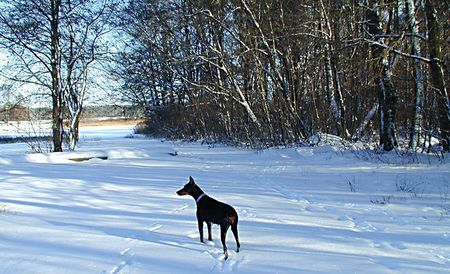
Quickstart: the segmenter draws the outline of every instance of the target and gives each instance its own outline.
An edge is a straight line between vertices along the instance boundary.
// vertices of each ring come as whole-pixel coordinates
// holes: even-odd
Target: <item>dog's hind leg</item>
[[[237,224],[238,223],[236,219],[236,223],[235,221],[231,226],[231,229],[233,233],[234,237],[236,241],[237,246],[237,250],[235,251],[239,252],[240,248],[240,244],[238,235]]]
[[[227,248],[226,243],[226,234],[228,229],[230,225],[227,223],[220,225],[221,229],[221,240],[223,247],[225,258],[223,259],[227,260],[228,256]]]
[[[212,241],[212,233],[211,226],[211,222],[207,222],[208,236],[208,240],[211,241]]]

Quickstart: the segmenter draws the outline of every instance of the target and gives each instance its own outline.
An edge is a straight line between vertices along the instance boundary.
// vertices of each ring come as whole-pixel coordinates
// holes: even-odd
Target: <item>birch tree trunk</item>
[[[418,144],[418,138],[420,135],[421,113],[421,105],[422,97],[424,93],[424,76],[421,63],[419,59],[413,59],[413,69],[415,89],[415,95],[413,116],[411,129],[409,147],[414,150]],[[416,18],[415,13],[415,6],[413,0],[406,0],[406,18],[408,30],[411,34],[411,54],[415,56],[420,56],[421,51],[418,39],[418,30]]]
[[[385,49],[377,45],[371,45],[373,57],[376,61],[375,70],[376,75],[375,79],[378,89],[378,95],[380,106],[380,146],[382,146],[385,151],[390,151],[397,146],[397,142],[395,128],[395,116],[397,100],[396,91],[392,79],[392,68],[387,57],[388,53]],[[369,33],[374,41],[379,44],[384,44],[384,41],[379,7],[377,1],[371,1],[371,6],[367,10],[367,25]]]
[[[447,90],[445,85],[443,64],[442,41],[441,37],[442,33],[441,26],[438,20],[434,2],[431,0],[426,0],[425,5],[425,10],[427,19],[428,37],[428,47],[429,49],[431,62],[429,62],[430,70],[431,72],[432,88],[436,91],[438,99],[438,115],[440,127],[441,140],[444,151],[450,151],[450,111],[449,100]]]
[[[69,115],[70,121],[68,133],[70,149],[73,150],[75,149],[79,140],[79,125],[81,117],[83,110],[85,96],[87,88],[87,83],[88,71],[87,64],[83,64],[82,69],[82,75],[80,80],[81,82],[79,88],[72,82],[68,80],[69,85],[66,96],[67,98],[66,100],[68,104]]]
[[[332,47],[331,42],[333,35],[332,28],[331,30],[330,20],[327,14],[323,0],[320,1],[321,9],[321,21],[323,21],[325,26],[325,31],[322,31],[326,34],[325,41],[325,60],[324,64],[325,68],[325,72],[326,86],[327,96],[339,136],[343,136],[347,137],[343,124],[343,107],[341,90],[339,78],[336,67],[337,57]],[[334,9],[338,8],[339,3],[335,2],[333,8]],[[335,41],[337,40],[339,36],[335,36]]]
[[[360,139],[365,128],[370,121],[375,115],[378,110],[379,106],[379,102],[374,102],[374,103],[371,108],[362,121],[356,131],[355,135],[356,139]]]

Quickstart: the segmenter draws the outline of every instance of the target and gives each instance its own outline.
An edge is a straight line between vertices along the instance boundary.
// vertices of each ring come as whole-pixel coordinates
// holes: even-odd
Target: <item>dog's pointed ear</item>
[[[190,175],[189,179],[189,183],[194,184],[195,184],[194,180]]]

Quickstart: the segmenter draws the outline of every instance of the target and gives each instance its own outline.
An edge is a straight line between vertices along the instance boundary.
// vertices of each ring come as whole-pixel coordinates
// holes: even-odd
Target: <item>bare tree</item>
[[[1,1],[3,11],[0,15],[0,38],[2,46],[6,48],[19,62],[21,67],[21,71],[16,80],[35,84],[46,87],[48,89],[52,99],[53,117],[52,127],[53,133],[53,151],[57,152],[62,151],[63,129],[63,101],[64,103],[62,76],[61,70],[62,66],[62,58],[60,44],[60,22],[61,0],[55,0],[46,1],[38,0],[24,1],[16,0],[9,1]]]
[[[343,121],[344,113],[344,105],[342,95],[340,79],[337,71],[338,61],[338,55],[333,45],[338,46],[340,38],[338,16],[338,11],[342,4],[339,0],[333,2],[332,13],[334,17],[333,31],[330,17],[325,7],[323,0],[320,0],[320,10],[321,22],[320,26],[326,42],[324,43],[325,51],[324,63],[325,67],[326,85],[327,95],[335,123],[338,131],[338,135],[346,137],[349,135],[346,129]]]
[[[51,98],[52,108],[53,151],[58,152],[63,150],[63,142],[64,130],[63,125],[64,111],[68,104],[70,116],[70,124],[69,135],[71,139],[71,147],[74,148],[76,143],[79,119],[87,86],[88,68],[98,57],[100,37],[107,32],[105,28],[106,11],[107,7],[112,7],[112,0],[105,0],[101,2],[90,0],[33,0],[29,1],[15,0],[1,1],[3,11],[0,15],[0,45],[10,53],[10,58],[15,61],[16,69],[14,73],[9,72],[7,76],[10,80],[36,85],[47,90]]]
[[[62,52],[63,56],[65,79],[65,89],[64,94],[69,116],[69,124],[68,133],[70,149],[75,149],[79,136],[79,125],[87,90],[89,85],[89,78],[94,62],[99,62],[107,56],[108,50],[104,43],[105,36],[111,32],[110,18],[113,14],[115,1],[110,0],[96,1],[72,0],[66,0],[65,6],[63,7],[62,14],[64,25],[63,35],[64,40]]]
[[[448,94],[445,82],[443,63],[444,62],[442,50],[443,45],[442,38],[442,28],[437,16],[437,13],[434,1],[430,0],[425,0],[425,9],[427,22],[428,36],[428,46],[430,54],[430,61],[429,63],[433,90],[436,92],[438,100],[438,110],[441,139],[444,150],[449,152],[450,148],[450,107]]]

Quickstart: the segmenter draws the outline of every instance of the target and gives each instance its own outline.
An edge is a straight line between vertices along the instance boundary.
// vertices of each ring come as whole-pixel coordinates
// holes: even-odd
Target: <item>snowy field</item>
[[[25,154],[27,147],[23,144],[0,144],[0,273],[113,273],[407,273],[450,273],[450,161],[421,155],[411,164],[400,165],[396,155],[377,157],[344,151],[331,147],[271,149],[256,151],[220,146],[211,147],[199,144],[124,137],[132,133],[131,127],[82,129],[83,143],[78,151],[55,154]],[[185,184],[191,175],[208,195],[234,206],[239,214],[240,252],[235,252],[235,242],[230,230],[227,239],[230,257],[224,262],[218,227],[213,225],[213,242],[199,243],[195,212],[195,201],[189,197],[179,197],[174,193]],[[77,162],[68,159],[93,156],[109,158]]]
[[[0,138],[5,137],[31,137],[36,136],[38,137],[51,135],[51,120],[43,120],[41,121],[11,121],[7,123],[0,120]]]

